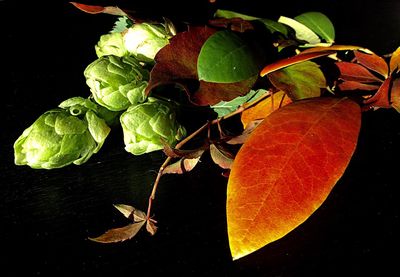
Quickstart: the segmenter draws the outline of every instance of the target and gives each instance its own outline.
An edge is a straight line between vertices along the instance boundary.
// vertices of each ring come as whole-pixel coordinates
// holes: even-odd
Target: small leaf
[[[400,47],[398,47],[392,54],[392,56],[390,60],[390,74],[396,73],[395,72],[396,70],[397,74],[400,70]]]
[[[90,240],[101,243],[111,243],[120,242],[131,239],[132,238],[136,235],[146,222],[147,221],[141,221],[119,228],[110,229],[102,235],[98,237],[94,238],[89,238]]]
[[[283,68],[300,63],[313,59],[325,56],[328,56],[335,53],[335,51],[333,50],[326,49],[325,51],[307,52],[304,51],[299,54],[285,59],[279,60],[278,61],[268,65],[263,68],[260,74],[261,77]]]
[[[376,72],[386,78],[388,77],[388,66],[384,59],[380,57],[375,54],[368,54],[362,53],[358,51],[355,51],[354,53],[357,60],[360,64],[373,71]]]
[[[224,28],[229,29],[233,31],[243,33],[250,30],[254,30],[254,27],[252,23],[248,21],[244,20],[240,18],[234,18],[230,19],[224,18],[215,18],[217,19],[212,19],[208,21],[208,24],[214,27]]]
[[[122,204],[114,204],[113,206],[127,218],[133,218],[133,214],[136,209],[133,207],[128,205]]]
[[[292,103],[276,111],[266,118],[255,130],[237,154],[230,173],[227,191],[227,222],[229,243],[233,259],[237,259],[247,255],[276,240],[280,239],[308,219],[323,203],[346,169],[356,147],[361,123],[361,113],[359,105],[350,99],[345,98],[341,99],[328,97],[322,97]]]
[[[247,140],[250,135],[255,129],[263,120],[264,119],[260,119],[258,120],[254,120],[246,124],[246,128],[243,130],[242,134],[232,138],[231,139],[227,141],[227,143],[233,145],[240,144],[244,144]]]
[[[307,61],[302,63],[296,64],[282,69],[269,74],[268,77],[272,84],[277,88],[286,92],[292,101],[315,97],[319,97],[321,93],[321,88],[326,88],[326,81],[324,75],[317,64]]]
[[[200,147],[196,149],[190,150],[184,150],[172,148],[169,144],[164,144],[164,148],[163,150],[165,154],[169,157],[174,158],[184,158],[191,159],[200,157],[209,146],[206,142],[205,144]]]
[[[271,97],[266,98],[254,106],[249,108],[242,112],[241,117],[241,121],[244,128],[247,128],[247,124],[256,120],[262,119],[266,118],[269,114],[283,106],[284,106],[292,102],[289,97],[287,97],[285,91],[280,91],[273,93]]]
[[[230,101],[222,101],[214,105],[210,106],[218,115],[218,117],[222,117],[238,109],[241,105],[250,101],[256,99],[265,93],[269,92],[268,91],[263,89],[259,89],[257,90],[252,90],[247,94],[243,96],[239,96],[234,99]]]
[[[389,78],[385,80],[378,90],[373,96],[369,98],[364,101],[364,104],[374,108],[389,108],[391,107],[389,94],[391,82],[392,77],[389,77]]]
[[[368,49],[359,46],[349,45],[330,45],[332,46],[324,47],[315,47],[307,49],[301,52],[301,54],[312,53],[322,52],[329,51],[356,51],[354,50],[362,51],[369,54],[374,53]]]
[[[262,22],[265,26],[271,33],[278,32],[286,36],[287,36],[288,32],[286,26],[278,22],[269,19],[250,16],[232,11],[228,10],[226,10],[218,9],[215,14],[214,16],[217,17],[229,19],[239,18],[243,20],[252,21],[258,21]]]
[[[327,42],[329,43],[333,43],[335,39],[335,32],[334,27],[332,23],[328,17],[322,13],[318,12],[307,12],[295,17],[294,19],[308,27],[310,29],[317,34]]]
[[[219,145],[211,144],[210,147],[210,154],[213,161],[222,168],[225,169],[230,169],[232,165],[233,161],[234,158],[232,154],[228,152]]]
[[[391,105],[396,111],[400,113],[400,79],[395,79],[392,84],[391,95]]]
[[[166,167],[165,168],[162,173],[165,174],[182,174],[190,171],[197,165],[200,160],[200,157],[192,159],[189,159],[183,158],[174,163],[169,165]]]
[[[146,229],[151,235],[155,235],[155,232],[156,234],[158,228],[157,227],[154,222],[150,219],[151,220],[147,220],[146,225]]]
[[[97,14],[102,13],[120,16],[128,16],[128,14],[119,8],[115,6],[107,6],[105,7],[93,5],[88,5],[75,2],[69,2],[73,5],[79,9],[87,13],[93,14]]]
[[[360,82],[354,81],[345,81],[340,83],[339,82],[338,86],[341,91],[356,90],[373,91],[379,89],[379,86],[377,85],[369,84],[365,84]]]
[[[111,32],[112,33],[117,32],[115,33],[120,33],[124,31],[128,28],[132,26],[133,24],[131,20],[127,17],[125,16],[121,16],[123,17],[119,17],[117,21],[114,24],[114,26]]]
[[[215,12],[214,17],[226,18],[229,19],[236,18],[240,18],[244,20],[248,20],[248,21],[260,19],[257,17],[251,16],[228,10],[219,9]]]
[[[301,41],[304,41],[310,44],[317,44],[321,42],[321,41],[317,35],[309,28],[305,25],[293,19],[284,16],[280,16],[280,17],[277,22],[287,25],[292,28],[295,32],[296,38]]]
[[[365,83],[381,82],[383,81],[374,75],[364,67],[358,64],[353,63],[349,62],[338,62],[336,63],[335,63],[338,68],[340,72],[340,78],[347,81],[355,81]]]

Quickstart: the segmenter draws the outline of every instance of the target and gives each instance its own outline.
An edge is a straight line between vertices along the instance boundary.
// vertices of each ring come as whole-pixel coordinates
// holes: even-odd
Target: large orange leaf
[[[345,170],[355,149],[360,128],[361,114],[359,105],[347,98],[333,98],[327,97],[298,101],[281,108],[269,115],[253,132],[238,153],[233,164],[229,178],[227,196],[227,218],[229,242],[232,256],[235,259],[245,256],[274,241],[284,236],[306,220],[324,201]]]

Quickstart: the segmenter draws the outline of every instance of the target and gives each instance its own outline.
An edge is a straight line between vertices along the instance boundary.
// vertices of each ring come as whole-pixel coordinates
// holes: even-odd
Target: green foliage
[[[119,17],[117,21],[114,24],[114,26],[110,33],[113,33],[117,32],[119,33],[125,31],[125,30],[133,25],[133,23],[128,17],[124,16],[120,17]]]
[[[218,115],[218,117],[222,117],[230,113],[235,111],[238,107],[245,103],[249,102],[255,99],[256,99],[268,91],[263,89],[259,89],[257,90],[252,90],[247,94],[243,96],[236,97],[236,98],[230,101],[222,101],[216,104],[211,106],[211,107]]]
[[[305,61],[279,70],[272,73],[268,75],[268,77],[274,86],[288,93],[289,97],[294,101],[308,98],[319,97],[321,94],[321,88],[326,88],[326,81],[324,75],[317,64],[313,62],[309,61]]]
[[[218,9],[214,15],[215,17],[231,19],[234,18],[240,18],[244,20],[253,21],[259,21],[264,24],[267,29],[272,33],[278,32],[286,36],[288,35],[288,30],[285,25],[282,24],[273,20],[265,18],[261,18],[247,15],[228,10],[226,10]]]
[[[219,31],[209,37],[202,47],[198,59],[197,68],[199,80],[218,83],[231,83],[245,80],[258,74],[260,67],[254,54],[247,42],[231,31]]]
[[[318,35],[328,43],[333,43],[335,39],[335,31],[334,27],[332,23],[328,17],[322,13],[318,12],[307,12],[295,17],[294,19],[308,27],[310,29]]]

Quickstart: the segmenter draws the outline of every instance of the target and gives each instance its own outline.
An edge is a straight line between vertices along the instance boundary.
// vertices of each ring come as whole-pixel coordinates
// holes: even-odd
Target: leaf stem
[[[218,124],[223,120],[230,118],[236,115],[241,113],[247,109],[255,105],[264,99],[272,95],[272,90],[267,90],[269,91],[259,97],[253,101],[244,104],[234,111],[226,115],[208,122],[203,125],[195,131],[175,145],[175,149],[180,149],[188,142],[199,134],[206,129],[208,129],[211,125]],[[164,170],[172,160],[171,156],[166,158],[166,159],[160,167],[157,174],[155,181],[154,181],[152,190],[150,196],[148,200],[148,206],[147,211],[146,220],[151,220],[151,210],[152,206],[161,177],[163,174]]]

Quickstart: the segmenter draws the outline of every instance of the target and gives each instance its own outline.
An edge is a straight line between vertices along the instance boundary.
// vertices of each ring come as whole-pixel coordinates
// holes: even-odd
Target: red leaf
[[[328,51],[349,51],[353,50],[353,51],[357,50],[362,51],[366,53],[372,53],[371,51],[365,48],[359,46],[349,45],[330,45],[332,46],[324,47],[315,47],[307,49],[301,52],[302,53],[304,54],[307,53],[323,52]]]
[[[384,59],[373,53],[372,54],[368,54],[362,53],[358,51],[355,51],[355,56],[358,62],[362,65],[371,70],[376,72],[386,78],[388,77],[388,66]]]
[[[389,94],[391,82],[392,77],[389,77],[389,78],[385,80],[376,93],[371,97],[365,100],[364,103],[365,104],[373,108],[389,108],[391,107]]]
[[[337,62],[336,65],[339,68],[340,72],[340,78],[347,81],[354,81],[366,83],[377,82],[381,82],[383,81],[374,75],[364,67],[358,64],[353,63],[349,62]]]
[[[253,252],[267,244],[272,242],[284,236],[301,224],[323,203],[336,183],[342,175],[346,168],[356,147],[361,122],[361,113],[359,105],[347,98],[340,99],[336,98],[325,97],[305,100],[292,103],[274,112],[259,125],[239,151],[232,167],[228,183],[227,200],[227,216],[229,243],[233,258],[237,259]]]
[[[102,13],[120,16],[128,16],[126,12],[115,6],[105,6],[107,7],[92,5],[88,5],[75,2],[69,2],[73,5],[79,9],[87,13],[93,14],[97,14]]]
[[[339,89],[343,91],[352,90],[362,90],[369,91],[376,90],[380,87],[378,85],[368,84],[361,83],[356,81],[345,81],[339,84],[338,85]]]
[[[392,56],[390,60],[390,74],[392,74],[396,71],[399,72],[400,68],[400,48],[399,46],[392,54]]]
[[[391,106],[399,112],[400,112],[400,79],[395,79],[392,84],[391,95]]]
[[[303,53],[303,52],[295,56],[280,60],[274,63],[268,65],[263,68],[260,74],[261,77],[278,70],[289,66],[320,57],[327,56],[331,54],[335,53],[335,51],[330,50],[327,50],[323,51],[308,53]]]
[[[169,44],[167,45],[158,52],[155,58],[156,63],[151,72],[149,84],[146,90],[146,94],[150,93],[152,89],[160,85],[167,84],[179,84],[188,94],[189,98],[194,104],[201,105],[213,105],[221,101],[228,101],[245,94],[250,90],[257,78],[253,78],[240,82],[224,84],[220,83],[214,83],[199,81],[199,88],[192,88],[193,81],[198,81],[197,68],[197,59],[203,44],[217,30],[207,27],[192,27],[188,31],[179,33],[171,39]]]
[[[367,49],[358,46],[346,45],[333,45],[328,47],[314,47],[303,51],[299,54],[295,56],[286,59],[280,60],[272,64],[268,65],[261,71],[260,76],[264,76],[272,72],[291,65],[298,63],[316,58],[333,54],[338,51],[361,50],[365,52],[373,53]]]

